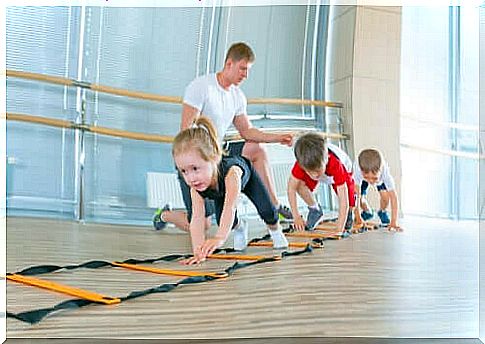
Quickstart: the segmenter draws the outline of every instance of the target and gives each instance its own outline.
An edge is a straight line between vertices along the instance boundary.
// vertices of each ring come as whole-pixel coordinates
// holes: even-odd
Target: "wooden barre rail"
[[[63,128],[84,130],[93,133],[124,138],[147,141],[153,142],[172,143],[173,141],[173,137],[160,135],[139,133],[122,130],[103,127],[85,125],[63,120],[42,117],[15,113],[7,113],[6,116],[7,120],[19,121],[24,122],[33,123],[57,127]]]
[[[107,86],[71,79],[36,73],[6,69],[6,77],[12,77],[40,81],[55,84],[73,87],[80,87],[95,91],[122,96],[146,100],[169,103],[182,104],[183,100],[181,97],[171,96],[164,96],[137,91],[134,91]],[[280,98],[254,98],[252,99],[248,99],[248,104],[268,104],[291,105],[304,105],[322,107],[343,108],[343,104],[338,102],[302,99]]]
[[[92,126],[85,124],[80,124],[69,121],[17,113],[6,113],[6,119],[9,120],[45,125],[62,128],[82,130],[98,134],[152,142],[173,143],[174,137],[161,135],[140,133],[122,130],[96,126]],[[347,135],[334,133],[318,132],[325,137],[335,139],[348,139]],[[242,140],[242,137],[238,134],[232,134],[230,135],[226,135],[225,140],[230,141]],[[278,130],[278,133],[290,133],[298,134],[306,130]],[[276,131],[275,129],[265,130],[267,129],[259,129],[265,132],[272,132]]]

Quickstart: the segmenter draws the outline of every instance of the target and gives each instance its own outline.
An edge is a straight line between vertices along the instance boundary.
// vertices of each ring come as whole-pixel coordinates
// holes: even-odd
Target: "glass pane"
[[[478,160],[463,158],[457,158],[457,166],[458,196],[457,194],[458,202],[458,218],[474,218],[478,217],[478,197],[479,188],[478,179],[479,177]]]
[[[459,99],[458,102],[459,107],[457,115],[457,121],[461,124],[466,125],[469,130],[457,130],[457,150],[472,153],[478,153],[479,139],[478,132],[479,114],[479,9],[472,6],[462,6],[460,9],[460,78],[458,94]],[[478,161],[473,159],[457,158],[457,180],[458,216],[462,218],[478,218]]]
[[[7,125],[7,154],[14,162],[7,165],[7,214],[12,215],[55,215],[59,217],[73,218],[76,211],[75,192],[74,140],[75,132],[68,129],[62,129],[33,124],[9,121]]]
[[[224,15],[221,23],[216,66],[217,71],[223,66],[225,52],[233,42],[242,41],[249,42],[255,54],[256,59],[248,78],[241,87],[248,98],[276,97],[281,98],[302,98],[302,88],[303,58],[305,53],[311,53],[305,45],[305,32],[307,13],[307,6],[252,6],[248,7],[238,6],[236,7],[228,7],[223,10]],[[261,105],[249,105],[248,110],[249,114],[277,113],[290,114],[301,113],[301,106]],[[309,98],[309,94],[304,96]]]
[[[199,73],[207,55],[208,34],[211,11],[203,8],[140,8],[90,7],[87,12],[87,40],[84,53],[85,78],[103,85],[166,96],[182,97],[186,86]],[[86,134],[85,197],[86,220],[131,223],[142,221],[147,224],[151,219],[153,210],[147,207],[146,190],[146,172],[174,172],[174,165],[171,156],[170,145],[99,135]],[[134,132],[173,136],[178,132],[180,125],[181,105],[90,92],[87,96],[87,121],[98,126]]]
[[[448,7],[421,7],[403,6],[402,11],[401,86],[401,112],[403,116],[417,117],[423,120],[431,120],[437,122],[444,122],[449,121],[448,104],[449,37]]]
[[[425,149],[450,149],[450,128],[439,123],[449,123],[449,95],[448,91],[449,57],[449,7],[418,7],[404,6],[402,10],[401,85],[401,143],[421,147],[416,149],[403,147],[401,151],[402,165],[402,207],[404,213],[449,216],[451,200],[451,157],[428,152]],[[437,200],[437,190],[439,190],[439,197]]]
[[[402,209],[404,214],[413,214],[449,217],[449,211],[451,195],[450,183],[451,177],[451,158],[448,156],[426,152],[414,149],[401,148],[402,168],[402,184],[401,189]]]
[[[8,211],[10,215],[20,214],[53,215],[64,217],[73,217],[76,210],[75,199],[76,192],[75,165],[75,132],[69,129],[63,129],[21,122],[7,121],[7,154],[9,158],[7,183]],[[75,75],[77,68],[77,47],[73,42],[73,34],[79,26],[80,18],[79,7],[7,7],[6,26],[6,54],[7,68],[13,70],[40,73],[69,78]],[[62,86],[9,77],[7,81],[7,90],[6,107],[8,112],[67,120],[74,120],[77,115],[76,108],[76,91]]]
[[[478,126],[479,112],[479,20],[479,12],[478,8],[471,6],[460,7],[460,41],[461,47],[460,58],[461,62],[459,100],[458,122],[464,124]]]
[[[86,220],[99,221],[105,221],[113,223],[148,223],[151,219],[154,210],[147,207],[146,179],[147,172],[153,171],[158,172],[163,171],[174,172],[174,165],[170,153],[171,146],[167,144],[162,144],[98,135],[86,134],[86,151],[91,153],[86,155],[85,170],[85,212]]]

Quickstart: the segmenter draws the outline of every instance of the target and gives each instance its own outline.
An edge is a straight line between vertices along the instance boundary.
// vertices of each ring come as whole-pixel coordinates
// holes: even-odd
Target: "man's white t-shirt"
[[[384,183],[388,191],[396,189],[395,188],[395,183],[394,179],[391,174],[390,171],[388,163],[384,160],[383,162],[383,166],[381,174],[379,179],[375,184],[376,186],[381,185]],[[359,166],[358,161],[357,159],[354,163],[354,176],[355,184],[360,187],[364,179],[363,178],[362,172]]]
[[[237,86],[231,85],[227,91],[218,83],[215,72],[207,75],[201,76],[193,80],[187,87],[185,91],[183,102],[199,110],[201,114],[211,119],[216,129],[219,142],[222,143],[225,134],[227,130],[232,123],[235,116],[241,115],[247,113],[247,100],[243,92]]]

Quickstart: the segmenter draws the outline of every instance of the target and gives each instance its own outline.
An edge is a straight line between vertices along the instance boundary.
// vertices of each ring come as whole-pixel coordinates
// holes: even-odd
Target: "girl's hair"
[[[172,154],[174,157],[182,153],[192,150],[196,150],[205,161],[219,163],[223,153],[218,141],[216,131],[211,121],[206,117],[200,115],[189,128],[182,131],[175,137],[172,148]]]
[[[315,171],[321,168],[328,163],[328,151],[326,139],[317,133],[309,132],[299,137],[295,144],[294,148],[294,152],[296,159],[301,166],[303,168],[310,171]]]
[[[359,152],[358,160],[359,166],[362,172],[367,173],[371,172],[373,173],[377,173],[381,170],[383,162],[382,154],[379,150],[375,149],[366,149]]]

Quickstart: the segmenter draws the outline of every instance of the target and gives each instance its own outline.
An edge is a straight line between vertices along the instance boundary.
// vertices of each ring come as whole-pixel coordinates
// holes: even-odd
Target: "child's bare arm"
[[[288,200],[293,218],[301,217],[300,216],[300,214],[298,210],[297,203],[297,191],[296,191],[298,186],[299,180],[294,177],[294,176],[290,175],[288,180],[287,189]]]
[[[398,224],[398,216],[399,206],[397,196],[397,194],[395,190],[390,190],[389,193],[390,200],[391,206],[391,221],[389,227],[390,229],[394,229],[399,230],[401,229]]]
[[[234,166],[229,169],[229,170],[225,178],[225,186],[226,192],[224,201],[224,205],[221,216],[219,227],[215,237],[206,240],[200,247],[201,253],[203,257],[212,254],[214,250],[222,246],[226,240],[232,227],[237,207],[237,202],[240,194],[241,186],[242,171],[240,167]]]
[[[341,232],[345,231],[344,230],[346,220],[349,208],[348,189],[346,184],[344,182],[344,184],[337,186],[337,194],[339,202],[339,213],[337,223],[337,230]]]
[[[361,195],[360,186],[356,184],[355,185],[355,191],[357,196],[356,198],[356,202],[354,210],[355,222],[356,225],[364,223],[363,222],[363,220],[361,216],[361,208],[360,204],[361,200]]]
[[[289,181],[288,179],[287,193],[291,211],[294,221],[293,225],[295,230],[302,231],[305,229],[305,222],[301,216],[298,209],[297,200],[297,190],[300,180],[296,178],[290,174]]]
[[[199,246],[204,242],[205,238],[205,210],[204,199],[193,189],[191,189],[192,211],[192,216],[191,221],[189,227],[189,231],[191,238],[192,248],[194,257],[182,261],[182,263],[188,265],[197,264],[206,259],[202,257],[200,253]]]

